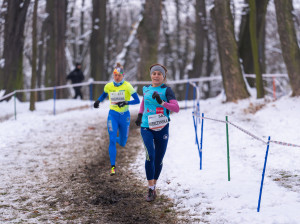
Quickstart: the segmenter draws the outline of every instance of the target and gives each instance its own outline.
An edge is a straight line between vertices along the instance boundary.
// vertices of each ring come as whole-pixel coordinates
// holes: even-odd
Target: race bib
[[[149,128],[155,131],[158,131],[164,128],[168,123],[168,118],[163,114],[153,114],[155,115],[150,115],[148,116],[148,120]]]
[[[121,91],[117,92],[110,92],[110,96],[111,104],[115,104],[119,102],[125,101],[125,91]]]

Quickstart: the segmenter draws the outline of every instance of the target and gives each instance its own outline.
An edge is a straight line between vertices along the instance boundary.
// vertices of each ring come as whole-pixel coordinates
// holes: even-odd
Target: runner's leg
[[[118,116],[117,118],[118,113],[110,110],[109,113],[107,121],[107,127],[109,135],[110,142],[109,143],[109,148],[108,148],[110,159],[111,165],[115,165],[116,156],[117,152],[116,147],[116,141],[118,125],[117,119],[118,121]]]
[[[129,133],[130,119],[130,113],[131,112],[127,111],[123,113],[125,114],[120,115],[119,124],[119,136],[117,140],[120,146],[124,147],[126,144],[128,137]]]
[[[147,180],[153,180],[154,178],[155,167],[154,166],[155,154],[155,150],[153,140],[153,136],[154,138],[152,131],[147,128],[143,128],[142,126],[141,130],[141,134],[145,148],[146,154],[145,168],[146,172]]]
[[[162,169],[163,164],[163,160],[167,147],[169,136],[169,124],[167,124],[162,130],[155,132],[154,131],[154,136],[155,154],[155,169],[154,178],[156,181],[159,177]]]

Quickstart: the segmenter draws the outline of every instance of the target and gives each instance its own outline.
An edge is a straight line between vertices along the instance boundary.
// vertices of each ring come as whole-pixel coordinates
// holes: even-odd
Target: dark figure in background
[[[67,76],[67,80],[71,79],[72,84],[76,84],[80,83],[84,80],[84,76],[82,71],[81,70],[81,65],[80,63],[76,63],[76,68]],[[81,92],[81,86],[75,86],[77,87],[73,87],[75,91],[75,94],[74,99],[76,99],[79,95],[82,100],[83,98],[83,96]]]

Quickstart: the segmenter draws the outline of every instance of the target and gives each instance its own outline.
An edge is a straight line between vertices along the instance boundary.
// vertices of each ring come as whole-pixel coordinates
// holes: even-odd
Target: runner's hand
[[[94,102],[94,108],[99,108],[100,101],[98,100]]]
[[[117,104],[120,108],[126,105],[128,105],[128,102],[126,101],[121,101],[123,102],[118,102]]]
[[[155,100],[160,104],[162,104],[162,99],[161,99],[159,94],[157,94],[159,93],[155,91],[152,96],[153,99],[157,99]]]
[[[143,114],[141,113],[139,113],[137,118],[135,122],[136,125],[139,126],[140,126],[142,122],[142,118]]]

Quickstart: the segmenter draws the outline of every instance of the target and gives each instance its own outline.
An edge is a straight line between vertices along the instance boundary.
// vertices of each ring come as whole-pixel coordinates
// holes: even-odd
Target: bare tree
[[[230,7],[230,0],[215,0],[215,6],[212,13],[214,18],[216,29],[219,56],[221,65],[221,69],[223,80],[223,84],[225,91],[227,101],[233,101],[249,97],[249,94],[247,90],[246,85],[243,78],[241,68],[239,62],[238,51],[237,44],[235,39],[233,21],[231,12]]]
[[[47,0],[46,10],[49,15],[46,22],[47,24],[47,37],[46,60],[45,85],[48,86],[55,86],[62,85],[66,83],[66,71],[65,42],[66,20],[67,0]],[[57,98],[61,98],[65,96],[64,91],[60,90],[57,94]],[[51,97],[48,91],[47,98]]]
[[[169,12],[167,2],[164,0],[163,3],[162,24],[163,30],[162,28],[164,40],[163,57],[163,62],[166,67],[167,67],[169,72],[168,72],[172,79],[175,80],[175,70],[176,72],[175,65],[175,58],[173,57],[172,44],[172,39],[171,32],[169,28],[168,14]]]
[[[32,89],[36,87],[36,75],[37,71],[36,69],[37,51],[37,16],[38,0],[35,0],[34,3],[33,19],[32,24],[32,70],[31,83],[31,87]],[[31,92],[30,97],[30,110],[33,111],[35,110],[36,92]]]
[[[37,72],[37,87],[41,88],[40,87],[42,86],[42,82],[43,70],[45,63],[45,50],[44,52],[45,46],[45,25],[45,21],[42,21],[41,24],[41,28],[39,34],[38,54]],[[38,94],[38,100],[42,100],[44,94],[40,91],[36,94]]]
[[[240,26],[239,39],[238,44],[240,57],[242,60],[243,69],[246,74],[255,74],[254,68],[251,44],[248,44],[251,42],[250,37],[250,30],[249,26],[250,20],[250,12],[249,3],[243,8],[243,14]],[[255,0],[256,10],[255,21],[256,19],[256,36],[258,44],[259,65],[260,67],[261,73],[265,73],[266,69],[265,60],[265,40],[266,32],[265,28],[266,22],[266,15],[267,7],[269,0]],[[255,80],[251,78],[246,78],[250,86],[253,87],[255,86]],[[248,3],[253,0],[244,0]]]
[[[264,91],[262,75],[259,61],[259,57],[257,35],[257,28],[256,30],[257,25],[256,18],[257,18],[256,13],[256,5],[255,0],[249,0],[250,12],[250,19],[249,23],[250,33],[251,46],[252,52],[254,69],[256,77],[256,84],[257,94],[257,98],[263,98],[264,96]]]
[[[107,28],[107,47],[106,56],[107,60],[106,65],[106,75],[103,79],[107,79],[112,72],[113,68],[115,64],[116,63],[115,58],[119,52],[117,51],[122,47],[117,45],[121,44],[120,37],[121,30],[120,25],[120,19],[123,1],[118,1],[108,12],[108,16],[107,23],[108,21]],[[122,61],[122,65],[124,66],[124,64]],[[116,11],[120,13],[115,13]],[[119,62],[121,61],[116,61]]]
[[[195,35],[195,41],[194,56],[192,64],[193,65],[192,69],[189,73],[189,78],[197,78],[202,76],[203,65],[204,61],[204,55],[205,41],[208,40],[207,35],[206,14],[206,9],[205,0],[197,0],[195,6],[195,17],[196,19],[194,31]],[[189,92],[189,96],[193,96],[194,92],[193,88],[191,88]]]
[[[5,17],[5,13],[0,13],[0,57],[2,57],[3,49],[4,45],[3,43],[4,37],[4,33]],[[1,3],[0,8],[1,12],[4,12],[6,10],[7,6],[7,0],[3,0],[2,5]],[[0,69],[1,67],[1,62],[0,64]]]
[[[23,58],[24,36],[24,27],[26,19],[26,15],[30,0],[16,0],[14,1],[7,1],[7,11],[5,17],[5,22],[4,45],[3,58],[5,62],[3,70],[0,71],[0,88],[4,88],[7,92],[11,92],[16,89],[23,89]]]
[[[158,48],[159,38],[160,24],[161,16],[162,4],[161,0],[152,0],[150,1],[146,1],[144,9],[143,18],[139,25],[138,32],[139,47],[140,59],[138,66],[138,80],[150,80],[149,69],[150,65],[157,62],[158,54]]]
[[[205,31],[206,23],[206,13],[205,0],[197,0],[195,6],[195,14],[196,19],[195,30],[195,53],[193,61],[193,70],[189,73],[189,78],[194,78],[201,77],[202,75],[202,69],[204,54],[204,49],[205,39],[206,29]]]
[[[187,75],[186,69],[190,59],[189,56],[190,49],[191,29],[191,20],[189,14],[189,9],[190,3],[189,0],[184,8],[184,13],[187,15],[186,18],[184,26],[184,31],[182,36],[185,36],[183,43],[184,44],[181,51],[181,57],[180,62],[181,60],[179,71],[179,79],[184,79],[184,76]],[[185,92],[184,90],[186,85],[182,84],[183,85],[177,85],[177,96],[179,100],[183,100],[185,96]]]
[[[99,81],[104,79],[105,77],[105,72],[104,68],[105,62],[105,45],[106,23],[106,7],[107,1],[105,0],[93,0],[92,26],[92,31],[90,43],[90,55],[91,71],[91,75],[94,79],[95,80]],[[100,92],[100,88],[95,88],[94,95],[94,97],[99,97]]]
[[[275,0],[276,15],[277,17],[278,31],[280,38],[282,52],[284,60],[288,73],[292,90],[293,91],[292,96],[300,96],[300,52],[297,40],[293,19],[292,13],[293,9],[292,0],[287,0],[283,1],[281,0]]]
[[[84,40],[83,35],[85,30],[84,29],[84,9],[83,11],[85,4],[85,0],[82,0],[81,10],[80,17],[80,36],[79,53],[79,57],[77,58],[81,63],[83,59]]]
[[[177,57],[176,60],[177,63],[176,64],[175,76],[177,76],[178,73],[179,75],[181,78],[184,67],[183,69],[183,58],[182,60],[183,54],[182,50],[181,35],[181,28],[182,28],[180,16],[180,8],[181,8],[179,0],[175,0],[176,10],[176,28],[175,39],[176,43],[175,52]],[[176,79],[176,77],[174,78]]]

